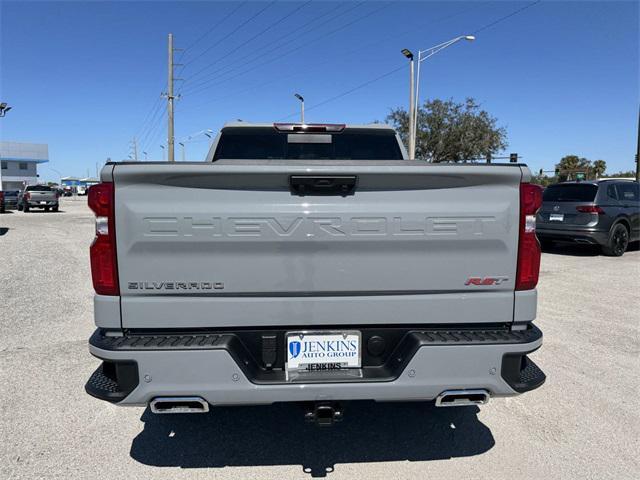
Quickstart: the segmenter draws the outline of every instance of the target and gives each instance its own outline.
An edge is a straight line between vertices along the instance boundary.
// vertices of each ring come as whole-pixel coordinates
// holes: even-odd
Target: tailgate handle
[[[354,195],[357,182],[357,176],[298,176],[294,175],[289,177],[290,190],[292,194],[301,196],[310,195],[342,195],[340,196]]]

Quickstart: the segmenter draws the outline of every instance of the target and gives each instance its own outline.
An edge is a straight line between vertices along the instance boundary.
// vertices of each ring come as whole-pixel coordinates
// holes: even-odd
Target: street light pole
[[[7,102],[3,102],[1,103],[0,104],[0,117],[4,117],[8,111],[9,111],[13,108],[6,103]]]
[[[168,35],[168,89],[167,93],[168,107],[168,160],[173,163],[174,159],[174,93],[173,89],[174,83],[174,65],[173,56],[174,52],[173,43],[173,36],[170,32]]]
[[[185,143],[183,142],[178,142],[181,147],[182,147],[181,156],[183,163],[185,160]]]
[[[414,57],[412,52],[407,49],[403,49],[402,52],[404,56],[410,60],[410,69],[409,98],[408,121],[408,144],[410,160],[415,160],[415,137],[414,139],[415,121],[414,111],[415,105],[415,101],[414,97],[415,93],[415,86],[414,81],[415,77],[414,70]]]
[[[638,136],[636,148],[636,182],[640,182],[640,107],[638,107]]]
[[[160,145],[160,147],[162,150],[162,160],[165,161],[165,147],[164,145]]]
[[[421,63],[437,53],[462,40],[473,41],[475,40],[475,36],[471,35],[463,35],[421,51],[418,52],[418,59],[416,81],[416,88],[414,108],[414,114],[412,142],[412,150],[409,154],[411,158],[415,158],[416,140],[416,134],[418,127],[417,121],[419,105],[419,89],[420,81]]]
[[[301,124],[305,125],[304,110],[304,98],[300,95],[297,93],[294,94],[294,95],[301,103]]]

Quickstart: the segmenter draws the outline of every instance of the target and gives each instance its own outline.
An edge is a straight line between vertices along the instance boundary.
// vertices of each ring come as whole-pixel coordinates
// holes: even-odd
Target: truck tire
[[[52,209],[53,211],[54,212],[58,212],[59,210],[59,205],[55,205],[55,207],[54,205]]]
[[[614,256],[618,257],[623,255],[627,248],[629,243],[629,233],[626,227],[623,224],[619,223],[613,226],[610,232],[608,240],[606,245],[603,245],[602,250],[605,256]]]

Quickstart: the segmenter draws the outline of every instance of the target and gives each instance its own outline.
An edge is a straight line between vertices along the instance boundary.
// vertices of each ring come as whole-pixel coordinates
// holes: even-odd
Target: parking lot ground
[[[87,340],[93,329],[92,293],[87,250],[93,235],[93,217],[84,199],[64,199],[60,213],[16,212],[0,215],[0,430],[0,479],[78,478],[139,479],[189,478],[270,479],[325,477],[332,479],[486,478],[491,479],[565,478],[634,479],[640,476],[640,253],[637,248],[620,258],[604,257],[589,249],[558,247],[543,255],[537,324],[544,332],[544,345],[533,357],[548,376],[546,385],[535,391],[516,398],[494,400],[480,408],[437,409],[424,403],[399,404],[349,403],[344,421],[333,428],[321,430],[304,423],[298,406],[290,405],[213,409],[208,415],[155,416],[143,408],[120,408],[87,396],[82,386],[99,362],[88,354]]]

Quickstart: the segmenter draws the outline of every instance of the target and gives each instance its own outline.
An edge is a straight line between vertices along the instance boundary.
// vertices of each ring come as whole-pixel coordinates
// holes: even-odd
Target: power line
[[[313,1],[314,0],[307,0],[306,2],[300,5],[296,8],[287,14],[283,16],[274,22],[239,45],[236,46],[231,50],[221,57],[202,68],[197,72],[191,75],[191,79],[195,77],[219,62],[224,59],[232,55],[237,54],[237,50],[246,45],[252,41],[265,33],[280,23],[293,15]]]
[[[260,15],[265,11],[275,4],[278,0],[274,0],[269,3],[263,8],[253,15],[247,19],[226,35],[210,46],[194,58],[189,61],[185,63],[185,67],[204,55],[205,54],[235,33],[247,24]],[[197,75],[200,72],[196,72]]]
[[[190,92],[192,95],[200,92],[243,75],[260,67],[281,59],[309,46],[309,45],[321,40],[360,21],[361,21],[391,5],[392,1],[379,8],[372,11],[365,15],[359,17],[316,38],[288,51],[283,53],[278,56],[253,66],[238,73],[205,87],[207,84],[216,79],[215,77],[210,80],[199,85],[205,88],[198,89],[196,85],[196,90]]]
[[[474,35],[489,28],[527,9],[532,7],[537,4],[541,2],[541,0],[537,0],[520,8],[488,24],[483,26],[472,32]]]
[[[314,18],[300,26],[277,38],[263,45],[255,50],[254,53],[258,53],[249,61],[249,63],[282,47],[289,45],[298,38],[341,16],[356,8],[366,1],[362,1],[348,9],[337,14],[325,21],[306,31],[306,27],[316,22],[326,16],[340,10],[346,4],[341,4],[336,8],[328,11]],[[229,73],[247,64],[247,60],[241,57],[237,62],[233,62],[210,73],[196,85],[191,86],[191,88],[196,88],[213,79],[217,78],[222,71],[229,70],[225,73]],[[299,35],[265,52],[264,49],[296,33],[301,30],[305,30],[303,35]],[[193,81],[194,75],[188,80]]]
[[[396,72],[406,68],[407,66],[403,65],[373,79],[363,83],[347,91],[325,100],[319,103],[307,108],[307,111],[314,109],[336,100],[367,86],[391,75]],[[472,32],[476,33],[487,29],[539,3],[542,0],[537,0],[498,19]],[[292,117],[298,115],[298,112],[294,112],[276,121],[281,121]]]
[[[140,139],[144,137],[148,132],[156,116],[162,105],[162,98],[160,94],[159,94],[154,103],[152,107],[148,112],[140,128],[136,132],[135,136]]]
[[[160,102],[160,96],[158,96],[154,101],[151,107],[143,118],[143,120],[139,127],[136,131],[136,135],[139,136],[146,126],[149,119],[152,115],[152,112],[154,112]]]
[[[237,5],[233,10],[226,15],[219,21],[215,23],[212,27],[185,48],[183,52],[183,55],[197,44],[209,35],[213,31],[218,27],[223,24],[229,18],[233,15],[249,1],[245,0]]]
[[[162,125],[164,124],[165,116],[167,109],[166,104],[157,120],[155,125],[151,128],[148,134],[146,139],[141,143],[143,151],[148,151],[149,147],[153,145],[162,129]]]
[[[336,100],[352,93],[365,87],[369,85],[385,78],[401,70],[406,69],[406,65],[404,64],[375,78],[367,81],[339,94],[329,98],[321,102],[306,108],[307,111],[314,109]],[[285,120],[293,116],[297,116],[300,112],[295,112],[277,120],[278,121]]]
[[[190,87],[193,89],[203,86],[226,75],[258,60],[272,53],[277,51],[283,47],[287,47],[295,43],[300,38],[315,30],[356,9],[367,2],[364,0],[336,14],[310,29],[306,29],[302,34],[293,37],[265,52],[258,50],[252,59],[243,61],[236,66],[223,72],[228,67],[224,67],[213,72],[199,83]],[[333,31],[319,37],[309,42],[302,42],[302,45],[284,54],[280,54],[280,58],[294,52],[330,35],[336,31],[346,27],[366,17],[362,17]],[[290,36],[302,28],[299,28],[284,35],[267,45],[275,43]],[[265,65],[279,58],[276,58],[260,64],[257,66]],[[305,25],[312,23],[320,17],[318,17]],[[231,77],[235,79],[238,75]],[[254,68],[245,71],[252,71]],[[335,11],[327,13],[335,13]]]
[[[255,85],[228,93],[222,96],[203,102],[199,102],[195,108],[189,111],[198,110],[219,100],[227,98],[231,95],[237,95],[261,88],[267,85],[289,79],[298,76],[307,74],[309,71],[297,71],[288,75],[278,77],[266,82],[261,82]],[[337,56],[333,55],[320,62],[314,60],[313,65],[315,67],[334,62],[336,58],[347,57],[355,53],[361,52],[362,50],[390,40],[402,37],[414,32],[410,29],[406,29],[405,31],[398,34],[389,35],[373,42],[369,42],[348,51],[342,52]],[[414,24],[415,28],[424,28],[434,24],[440,24],[445,21],[469,12],[485,5],[478,3],[473,6],[439,18],[424,24]]]

